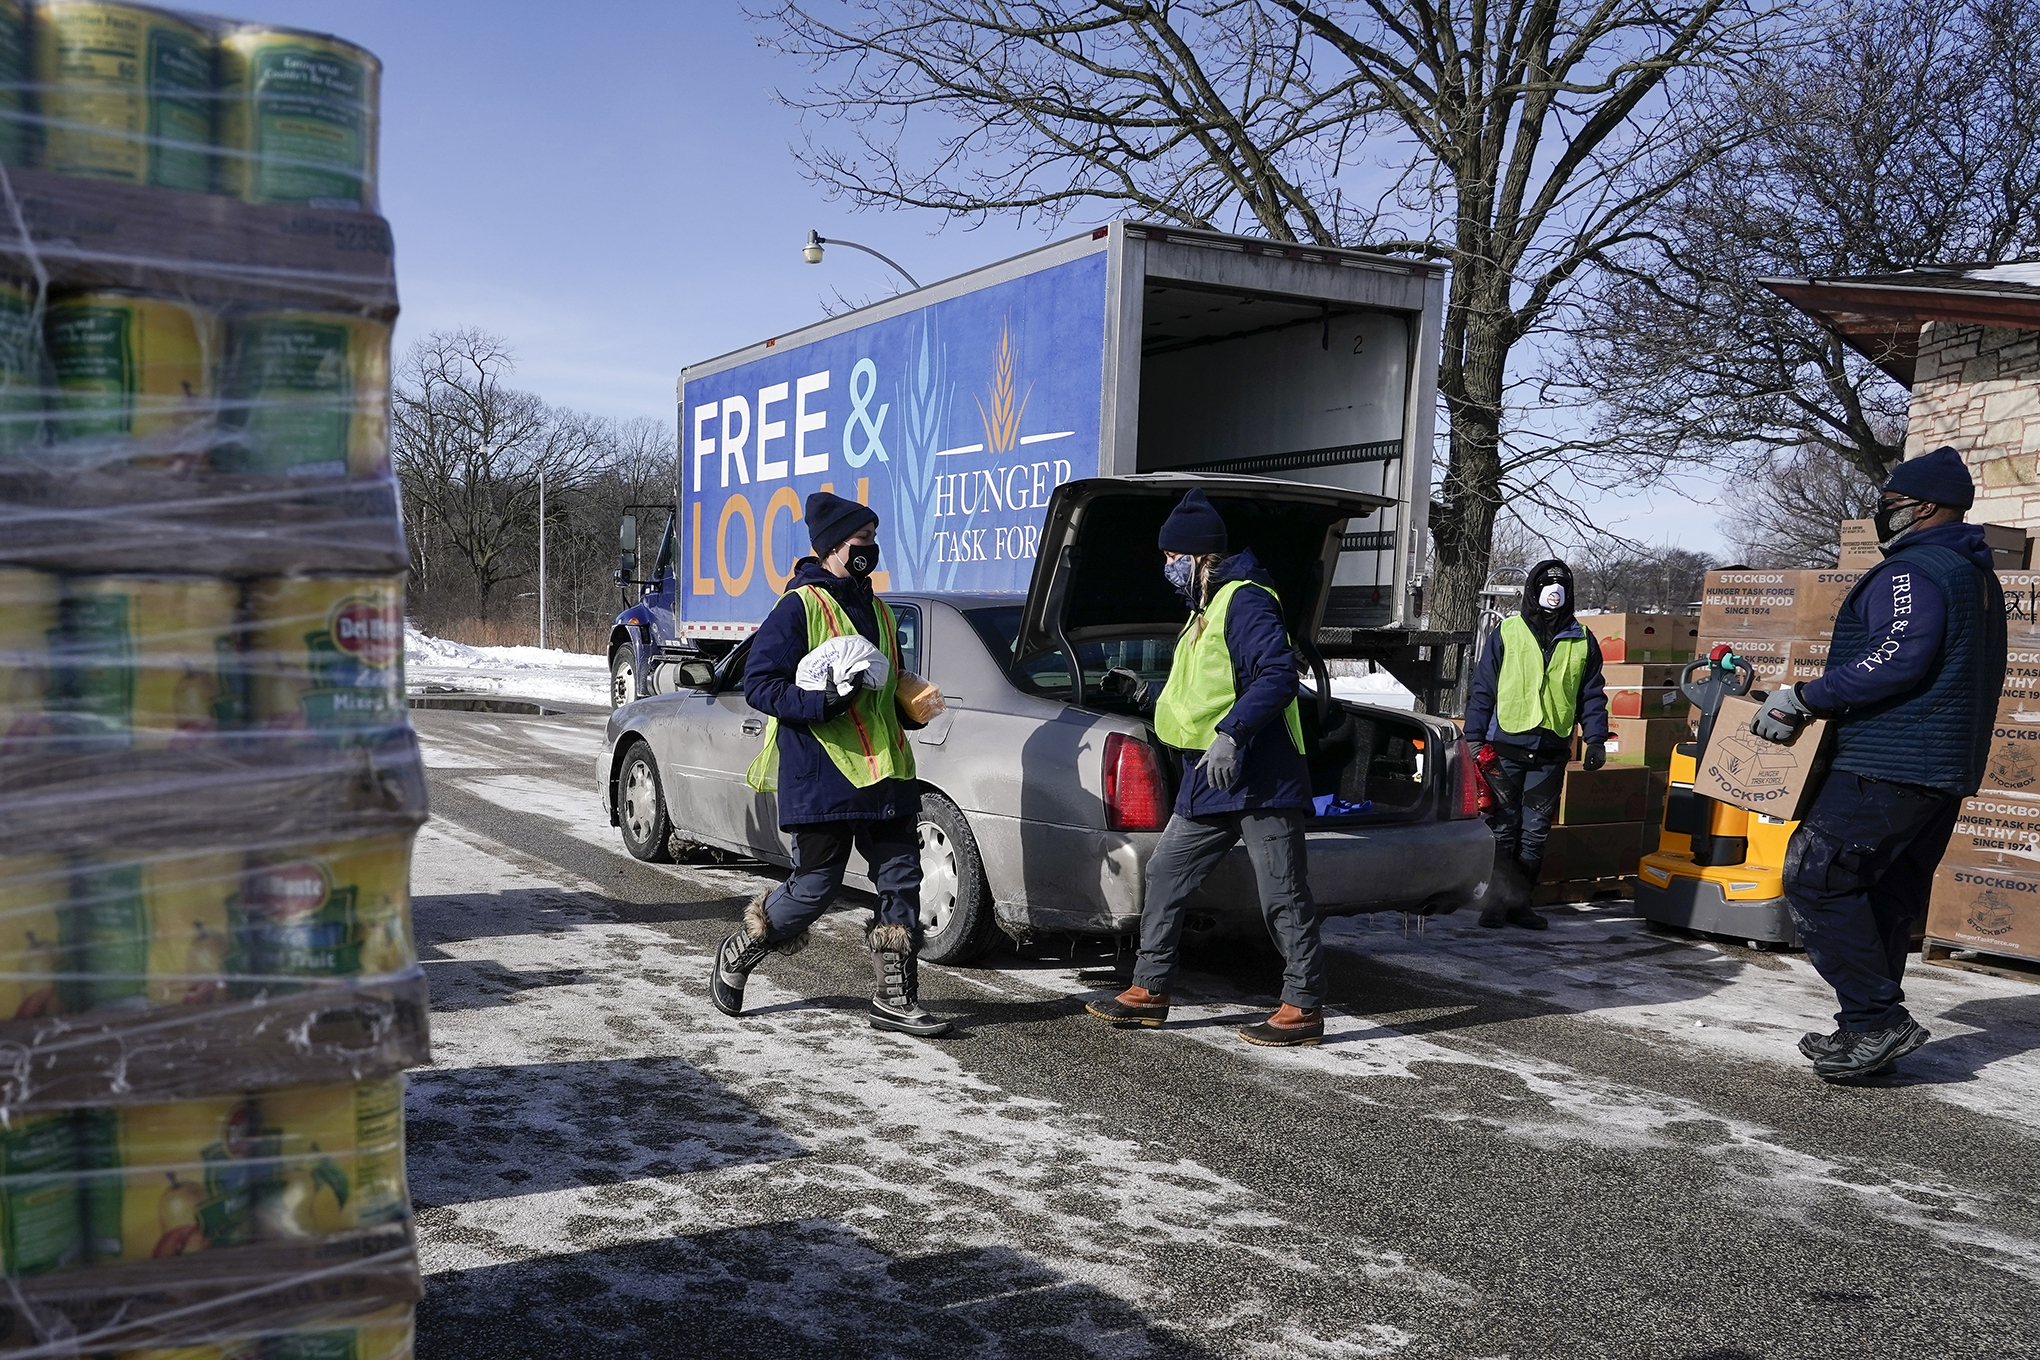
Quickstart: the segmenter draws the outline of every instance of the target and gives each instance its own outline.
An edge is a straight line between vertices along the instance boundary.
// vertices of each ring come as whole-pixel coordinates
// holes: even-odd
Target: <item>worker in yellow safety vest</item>
[[[1609,728],[1601,656],[1597,640],[1575,619],[1573,574],[1562,560],[1538,562],[1526,579],[1520,613],[1505,620],[1490,634],[1472,678],[1465,728],[1467,739],[1481,748],[1478,759],[1496,797],[1488,821],[1497,841],[1496,880],[1489,889],[1495,901],[1479,918],[1483,926],[1515,925],[1542,931],[1548,923],[1531,905],[1531,893],[1541,876],[1546,840],[1559,799],[1575,724],[1584,732],[1584,768],[1597,770],[1605,763]]]
[[[1188,899],[1234,845],[1243,841],[1256,875],[1263,913],[1285,959],[1280,1006],[1271,1017],[1239,1029],[1240,1038],[1262,1046],[1309,1046],[1321,1041],[1326,984],[1318,917],[1307,879],[1305,822],[1312,800],[1297,699],[1299,684],[1295,655],[1272,580],[1248,547],[1228,556],[1227,525],[1200,489],[1187,493],[1159,532],[1164,572],[1192,611],[1174,649],[1167,682],[1158,696],[1130,669],[1108,672],[1106,690],[1144,709],[1152,702],[1157,736],[1182,752],[1183,774],[1173,812],[1147,867],[1139,954],[1130,989],[1088,1003],[1089,1013],[1120,1026],[1160,1026],[1168,1015]]]
[[[869,580],[879,560],[876,511],[821,490],[807,497],[804,516],[815,554],[798,561],[785,593],[752,638],[744,669],[745,698],[771,720],[746,780],[756,791],[777,791],[779,823],[792,838],[793,872],[785,882],[751,900],[739,928],[724,941],[711,968],[711,999],[726,1015],[740,1015],[746,980],[769,954],[797,952],[838,891],[853,847],[866,859],[878,898],[866,939],[875,972],[870,1024],[922,1037],[946,1033],[951,1023],[921,1008],[918,998],[921,868],[917,830],[919,802],[914,756],[903,732],[913,724],[895,704],[901,664],[896,618]]]

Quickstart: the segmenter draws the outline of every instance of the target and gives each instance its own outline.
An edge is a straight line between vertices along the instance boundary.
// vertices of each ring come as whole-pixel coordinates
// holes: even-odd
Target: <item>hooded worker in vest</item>
[[[1965,799],[1982,785],[2007,658],[2003,597],[1983,530],[1962,521],[1975,496],[1971,475],[1955,448],[1945,446],[1896,466],[1883,489],[1875,521],[1884,561],[1859,579],[1838,609],[1824,675],[1770,692],[1750,730],[1765,740],[1788,743],[1810,717],[1831,718],[1834,740],[1830,769],[1788,844],[1783,872],[1786,899],[1811,962],[1838,995],[1837,1031],[1803,1036],[1798,1048],[1826,1080],[1848,1083],[1883,1074],[1930,1037],[1905,1008],[1902,979],[1913,930],[1926,911],[1931,883]]]
[[[924,1037],[945,1033],[951,1026],[919,1006],[917,965],[921,884],[914,757],[903,732],[913,726],[895,705],[900,659],[895,614],[873,591],[870,578],[879,560],[875,511],[824,491],[808,496],[804,514],[815,555],[797,562],[787,590],[754,635],[745,668],[745,699],[772,720],[747,780],[758,791],[777,790],[780,825],[792,836],[793,872],[783,884],[749,902],[740,927],[720,947],[711,974],[711,999],[726,1015],[740,1014],[747,977],[770,953],[793,954],[805,946],[810,925],[827,909],[839,889],[853,847],[864,857],[878,891],[878,906],[866,937],[876,976],[870,1024]]]
[[[1529,893],[1540,879],[1545,846],[1561,790],[1575,724],[1584,732],[1584,767],[1592,771],[1604,765],[1609,729],[1601,653],[1596,639],[1576,621],[1573,576],[1564,562],[1550,558],[1533,567],[1526,580],[1519,614],[1505,620],[1490,636],[1472,678],[1465,729],[1468,739],[1484,747],[1479,760],[1497,797],[1488,821],[1497,839],[1497,870],[1505,881],[1495,889],[1502,903],[1484,910],[1479,923],[1490,928],[1510,924],[1542,931],[1548,923],[1530,904]],[[1506,881],[1519,869],[1521,882]]]
[[[1130,989],[1089,1003],[1089,1012],[1116,1025],[1158,1027],[1168,1018],[1188,899],[1231,848],[1243,840],[1258,882],[1262,911],[1286,961],[1279,1008],[1271,1017],[1237,1031],[1247,1042],[1264,1046],[1310,1046],[1322,1040],[1326,985],[1318,918],[1307,880],[1304,826],[1312,795],[1303,748],[1295,655],[1272,580],[1249,548],[1228,556],[1227,525],[1200,489],[1188,492],[1159,531],[1164,573],[1192,611],[1174,650],[1168,680],[1158,696],[1130,669],[1107,672],[1105,689],[1145,710],[1152,702],[1157,735],[1182,753],[1183,773],[1172,815],[1147,866],[1139,954]]]

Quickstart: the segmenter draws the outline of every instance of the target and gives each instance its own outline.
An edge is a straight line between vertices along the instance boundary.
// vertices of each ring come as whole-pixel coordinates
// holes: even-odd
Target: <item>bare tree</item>
[[[1561,381],[1602,403],[1602,431],[1617,452],[1649,449],[1693,458],[1740,448],[1764,471],[1773,451],[1796,451],[1786,465],[1825,449],[1876,482],[1902,454],[1907,391],[1833,336],[1757,283],[1765,276],[1827,277],[1896,272],[1930,262],[1996,261],[2040,245],[2040,105],[2031,94],[2040,73],[2040,7],[2031,0],[1911,0],[1907,3],[1850,3],[1834,11],[1809,43],[1754,64],[1744,80],[1720,86],[1713,121],[1753,128],[1758,135],[1709,161],[1654,212],[1651,230],[1606,253]],[[1802,556],[1819,545],[1797,530],[1769,542],[1787,556]]]
[[[481,619],[489,619],[496,586],[530,571],[541,475],[551,490],[571,490],[606,459],[608,430],[602,421],[548,407],[540,398],[504,385],[515,364],[505,340],[473,329],[434,333],[413,346],[400,367],[394,389],[392,452],[413,534],[452,549],[472,572]]]
[[[1724,521],[1738,561],[1752,566],[1782,568],[1831,568],[1838,559],[1840,521],[1870,517],[1876,509],[1879,482],[1870,479],[1856,462],[1827,445],[1817,443],[1770,452],[1762,475],[1735,478],[1728,492],[1729,515]]]
[[[1701,597],[1705,573],[1718,563],[1711,555],[1661,543],[1641,551],[1623,542],[1602,538],[1587,538],[1563,555],[1574,572],[1578,608],[1622,612],[1678,613]]]
[[[1708,68],[1735,62],[1762,33],[1772,0],[1544,0],[1457,9],[1438,0],[1035,0],[859,0],[829,15],[794,0],[771,11],[774,43],[810,61],[817,85],[794,102],[851,140],[812,147],[813,173],[859,205],[929,207],[963,220],[1014,209],[1058,218],[1093,204],[1130,207],[1160,220],[1259,232],[1278,240],[1368,246],[1446,261],[1452,266],[1440,387],[1449,418],[1449,457],[1434,513],[1434,614],[1448,628],[1472,625],[1498,507],[1511,492],[1535,491],[1569,446],[1511,414],[1511,357],[1565,302],[1584,269],[1631,238],[1644,215],[1714,153],[1713,143],[1688,136],[1687,99]],[[924,108],[944,119],[932,134],[907,119]],[[1632,478],[1638,470],[1603,462],[1596,471]]]

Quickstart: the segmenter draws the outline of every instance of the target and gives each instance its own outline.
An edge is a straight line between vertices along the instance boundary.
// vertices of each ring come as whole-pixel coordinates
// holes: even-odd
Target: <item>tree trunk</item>
[[[1473,265],[1465,282],[1468,301],[1462,314],[1456,354],[1449,343],[1441,377],[1450,423],[1448,460],[1440,506],[1433,516],[1434,567],[1430,611],[1434,628],[1459,632],[1476,628],[1480,617],[1479,596],[1487,578],[1502,478],[1499,446],[1506,364],[1510,345],[1506,278],[1478,277],[1498,272]]]

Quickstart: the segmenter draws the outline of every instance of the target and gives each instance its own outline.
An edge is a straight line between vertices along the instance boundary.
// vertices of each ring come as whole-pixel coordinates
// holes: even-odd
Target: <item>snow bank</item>
[[[432,637],[407,625],[405,658],[407,687],[415,693],[435,684],[466,693],[607,706],[609,702],[609,670],[605,656],[534,647],[477,647]]]
[[[1990,282],[2005,282],[2035,286],[2040,286],[2040,262],[2018,262],[1969,271],[1966,276],[1969,280]]]

